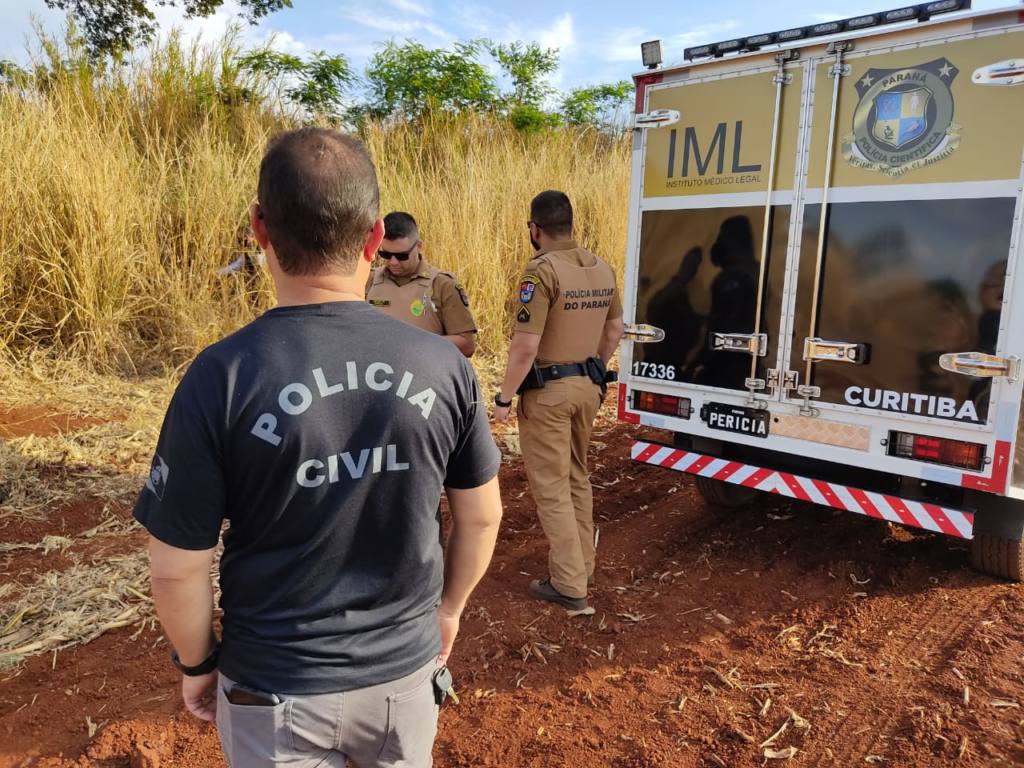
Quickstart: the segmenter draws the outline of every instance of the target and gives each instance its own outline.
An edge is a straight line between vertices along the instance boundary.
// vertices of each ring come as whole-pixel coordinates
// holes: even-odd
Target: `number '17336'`
[[[635,376],[665,380],[676,380],[676,367],[672,365],[650,363],[643,361],[635,361],[632,366],[632,372]]]

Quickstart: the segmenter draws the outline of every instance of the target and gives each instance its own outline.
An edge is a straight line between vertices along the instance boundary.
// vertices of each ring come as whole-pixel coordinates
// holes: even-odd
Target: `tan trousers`
[[[600,388],[586,377],[572,377],[547,383],[545,388],[525,391],[520,399],[518,412],[521,450],[530,487],[537,508],[539,520],[549,542],[549,572],[552,585],[564,595],[577,598],[586,596],[588,579],[594,571],[594,537],[592,492],[587,465],[587,453],[595,417],[600,404]]]

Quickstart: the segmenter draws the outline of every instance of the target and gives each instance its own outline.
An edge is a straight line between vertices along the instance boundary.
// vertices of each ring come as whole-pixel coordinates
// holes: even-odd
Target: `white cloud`
[[[240,20],[238,15],[242,8],[233,0],[229,0],[208,17],[187,18],[181,8],[166,6],[157,6],[153,8],[159,34],[166,35],[173,29],[178,31],[184,43],[189,44],[196,42],[213,42],[223,37],[228,31],[232,24],[238,24]]]
[[[427,17],[431,17],[433,13],[429,6],[412,0],[385,0],[387,4],[398,10],[408,12]]]
[[[550,26],[543,29],[537,36],[537,42],[544,48],[557,48],[560,53],[563,57],[576,45],[572,13],[566,12]]]
[[[601,59],[605,61],[618,62],[632,62],[639,65],[640,59],[640,43],[654,38],[645,29],[637,27],[631,27],[620,30],[602,46]]]
[[[368,8],[354,8],[346,13],[346,18],[366,28],[388,33],[390,36],[409,37],[424,33],[440,40],[452,43],[456,38],[448,32],[433,22],[416,19],[402,19],[383,16]]]

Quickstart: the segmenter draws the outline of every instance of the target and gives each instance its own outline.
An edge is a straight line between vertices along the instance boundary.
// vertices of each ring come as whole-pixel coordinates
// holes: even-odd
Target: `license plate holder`
[[[766,439],[769,435],[770,414],[765,410],[714,402],[708,402],[703,405],[701,412],[701,417],[707,424],[709,428]]]

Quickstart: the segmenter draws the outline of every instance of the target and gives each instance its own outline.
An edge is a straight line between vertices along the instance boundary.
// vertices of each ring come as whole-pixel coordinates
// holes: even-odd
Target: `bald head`
[[[290,275],[309,275],[331,273],[351,274],[379,212],[379,190],[373,161],[361,142],[334,130],[310,127],[281,134],[271,142],[261,163],[258,187],[260,213],[281,268]]]

